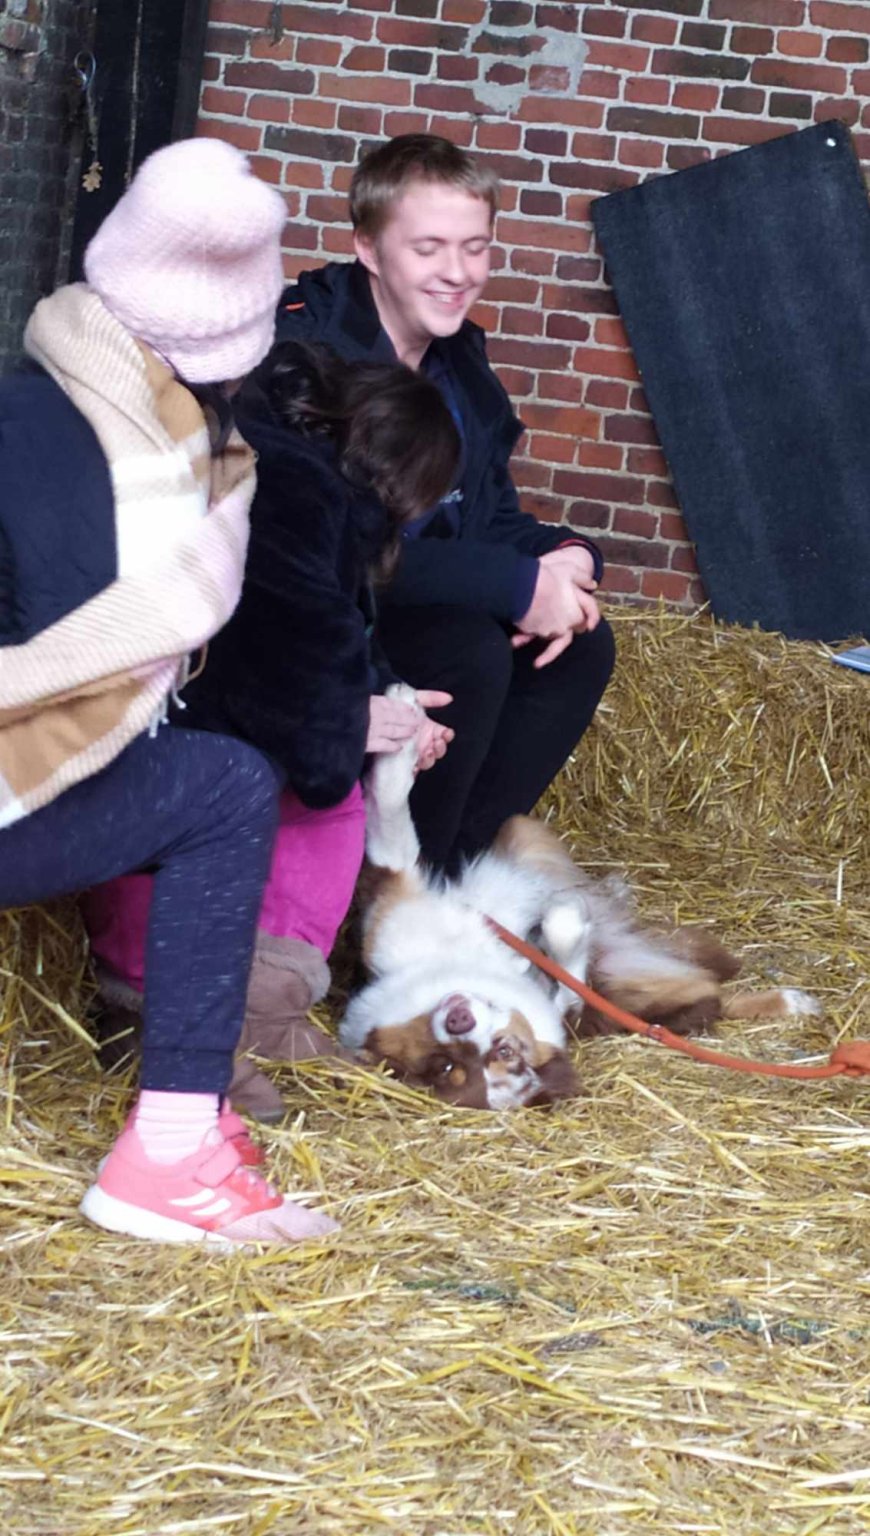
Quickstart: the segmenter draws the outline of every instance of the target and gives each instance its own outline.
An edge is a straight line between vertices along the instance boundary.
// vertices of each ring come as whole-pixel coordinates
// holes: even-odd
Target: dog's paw
[[[575,896],[569,901],[563,901],[552,906],[544,916],[541,925],[545,948],[558,963],[568,969],[581,980],[585,980],[591,946],[592,928],[590,914],[582,897]]]
[[[385,691],[385,696],[392,699],[409,704],[422,714],[422,711],[417,701],[415,688],[404,682],[397,682],[388,686]]]

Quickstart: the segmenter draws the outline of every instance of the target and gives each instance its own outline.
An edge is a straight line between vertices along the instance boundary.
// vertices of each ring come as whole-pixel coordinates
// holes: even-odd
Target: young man
[[[488,278],[498,186],[492,175],[452,142],[432,135],[408,135],[391,140],[366,156],[354,175],[350,201],[357,261],[305,273],[281,298],[276,335],[321,340],[346,358],[397,359],[428,374],[440,387],[461,432],[464,456],[459,482],[449,497],[405,532],[400,562],[380,608],[379,636],[394,670],[417,688],[444,689],[455,698],[442,717],[457,733],[448,754],[415,785],[412,804],[424,857],[449,872],[489,843],[506,817],[532,808],[583,734],[611,677],[614,640],[593,595],[602,574],[602,559],[594,543],[521,512],[507,462],[523,429],[486,358],[484,333],[466,318]]]

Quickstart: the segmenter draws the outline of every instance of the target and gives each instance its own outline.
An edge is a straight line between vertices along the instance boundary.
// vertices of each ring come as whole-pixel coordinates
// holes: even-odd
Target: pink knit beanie
[[[280,239],[287,212],[279,194],[254,176],[243,153],[220,139],[198,138],[176,142],[152,154],[142,163],[129,187],[86,248],[84,262],[85,279],[124,328],[159,352],[182,378],[192,383],[215,383],[243,377],[264,357],[273,340],[275,308],[283,285]]]

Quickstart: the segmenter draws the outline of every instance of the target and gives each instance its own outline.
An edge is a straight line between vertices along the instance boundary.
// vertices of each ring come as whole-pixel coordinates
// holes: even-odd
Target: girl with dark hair
[[[287,777],[271,869],[261,909],[242,1040],[230,1094],[233,1103],[263,1120],[280,1119],[285,1109],[278,1090],[243,1053],[290,1061],[340,1052],[334,1040],[305,1017],[329,986],[327,957],[351,899],[363,852],[364,812],[358,783],[366,753],[391,752],[416,733],[421,770],[443,755],[453,733],[383,693],[395,677],[373,643],[376,589],[392,567],[402,526],[439,503],[456,482],[461,451],[459,433],[439,391],[425,376],[397,364],[343,363],[324,346],[284,343],[276,347],[233,402],[239,429],[258,456],[258,480],[241,601],[230,622],[211,643],[205,667],[183,692],[183,725],[234,734],[270,755]],[[143,937],[151,891],[148,876],[133,876],[88,893],[85,910],[104,1000],[116,1010],[104,1023],[121,1024],[117,1009],[138,1009],[143,982]],[[423,709],[447,705],[450,695],[423,691],[416,696]]]

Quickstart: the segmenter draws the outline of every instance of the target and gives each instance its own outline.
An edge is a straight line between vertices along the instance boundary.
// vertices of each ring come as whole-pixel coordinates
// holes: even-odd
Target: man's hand
[[[539,573],[532,604],[517,626],[518,633],[511,638],[514,649],[524,646],[534,639],[546,639],[550,642],[535,659],[534,667],[540,669],[555,660],[571,643],[575,634],[594,631],[600,620],[600,611],[592,592],[596,587],[593,556],[584,546],[566,546],[539,557]]]
[[[585,590],[591,592],[597,590],[598,583],[595,578],[595,563],[592,553],[587,547],[577,544],[570,544],[558,548],[541,557],[539,563],[550,566],[563,566],[576,573],[578,584]]]
[[[444,756],[450,743],[454,739],[455,733],[453,729],[430,719],[425,713],[418,728],[416,771],[424,771],[432,767],[436,761]],[[418,704],[424,709],[434,709],[441,708],[452,702],[452,695],[434,690],[418,690],[416,696]]]

